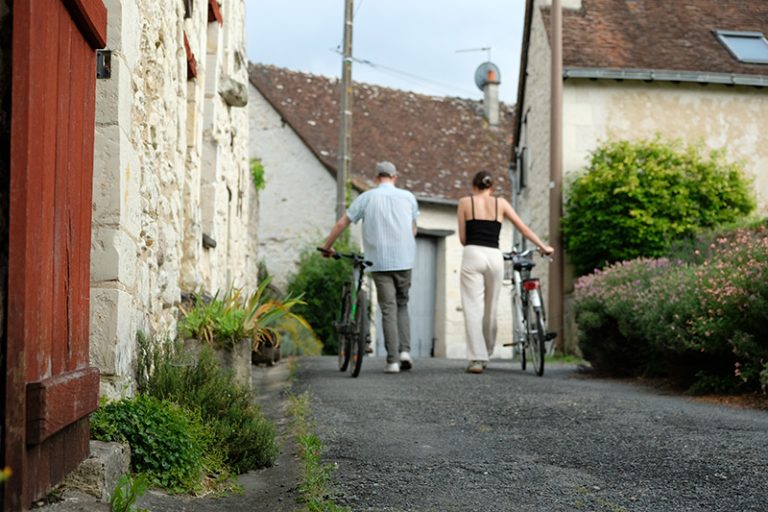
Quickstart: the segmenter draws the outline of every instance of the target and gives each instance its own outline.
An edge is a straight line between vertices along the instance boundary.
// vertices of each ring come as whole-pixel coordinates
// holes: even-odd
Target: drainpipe
[[[562,17],[561,0],[552,0],[551,23],[551,87],[550,160],[549,231],[549,242],[555,248],[554,259],[549,266],[549,287],[548,322],[550,329],[558,332],[557,344],[562,351],[564,345],[564,254],[561,231],[561,219],[563,211],[563,157],[562,106],[563,97],[562,48]]]

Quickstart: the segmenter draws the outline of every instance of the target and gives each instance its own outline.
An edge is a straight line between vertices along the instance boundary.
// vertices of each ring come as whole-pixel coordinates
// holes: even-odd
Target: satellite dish
[[[475,73],[475,83],[480,90],[483,90],[487,84],[500,84],[500,72],[498,67],[492,62],[488,61],[481,64],[477,69]]]

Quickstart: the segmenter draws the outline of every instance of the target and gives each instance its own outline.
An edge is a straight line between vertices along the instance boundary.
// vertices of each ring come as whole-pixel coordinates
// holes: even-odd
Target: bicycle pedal
[[[504,343],[503,346],[506,347],[514,346],[517,344],[515,343]]]
[[[553,331],[550,331],[545,334],[545,341],[550,341],[556,338],[557,336],[557,332]]]

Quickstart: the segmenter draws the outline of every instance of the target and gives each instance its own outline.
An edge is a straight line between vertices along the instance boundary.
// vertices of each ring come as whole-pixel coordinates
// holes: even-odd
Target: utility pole
[[[352,40],[353,18],[353,6],[354,0],[345,0],[345,13],[342,67],[340,101],[340,126],[337,171],[337,219],[345,214],[346,208],[346,181],[351,169],[351,133],[352,111]]]
[[[550,243],[555,249],[554,260],[549,266],[549,327],[558,333],[558,344],[561,349],[564,345],[564,252],[561,231],[561,219],[563,212],[563,172],[562,91],[563,87],[562,60],[562,17],[561,0],[552,0],[551,13],[551,87],[550,152],[549,236]]]

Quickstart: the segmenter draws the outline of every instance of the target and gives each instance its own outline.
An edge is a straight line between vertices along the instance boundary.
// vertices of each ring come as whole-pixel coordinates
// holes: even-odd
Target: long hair
[[[484,190],[493,187],[493,180],[490,174],[486,171],[480,171],[476,173],[472,181],[472,185],[479,190]]]

